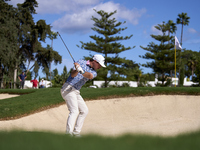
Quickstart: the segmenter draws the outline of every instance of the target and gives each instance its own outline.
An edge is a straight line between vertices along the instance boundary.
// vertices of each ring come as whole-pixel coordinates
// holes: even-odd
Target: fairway
[[[159,95],[155,96],[147,96],[133,97],[119,98],[85,101],[89,109],[89,113],[84,123],[82,131],[82,135],[90,134],[91,133],[106,136],[117,136],[125,134],[130,134],[141,133],[153,135],[166,136],[173,136],[184,133],[189,132],[196,131],[200,129],[200,120],[199,116],[200,112],[200,96],[174,95]],[[54,108],[49,109],[27,116],[14,120],[0,121],[0,130],[5,131],[16,130],[14,129],[29,131],[48,131],[52,132],[65,133],[66,124],[68,113],[67,107],[65,104]]]

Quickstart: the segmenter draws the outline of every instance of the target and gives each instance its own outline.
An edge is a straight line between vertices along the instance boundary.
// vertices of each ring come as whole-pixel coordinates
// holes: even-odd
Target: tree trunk
[[[2,86],[3,76],[3,69],[1,65],[1,62],[0,65],[0,88],[4,87]]]
[[[179,79],[180,83],[179,87],[182,87],[184,83],[185,71],[184,66],[181,66],[180,74]]]
[[[16,89],[16,83],[17,79],[16,81],[17,77],[17,64],[14,71],[14,89]]]
[[[182,47],[182,42],[183,30],[183,24],[182,22],[182,26],[181,37],[181,45]]]
[[[181,78],[182,78],[181,73],[181,72],[183,68],[182,69],[181,58],[181,51],[183,50],[180,50],[180,61],[179,59],[180,63],[179,76],[179,81],[178,79],[179,83],[178,82],[179,87],[180,87],[182,83]],[[183,29],[183,22],[182,24],[181,37],[181,43],[180,43],[182,47],[182,43]]]
[[[53,62],[50,62],[50,66],[49,70],[50,74],[48,75],[50,75],[50,79],[49,79],[51,82],[51,63]],[[53,51],[53,38],[51,44],[51,48]],[[51,51],[50,50],[50,52],[51,52]]]
[[[180,78],[181,74],[180,76],[181,72],[181,69],[179,69],[179,73],[178,80],[178,86],[180,86]]]
[[[49,76],[50,74],[50,79],[49,79],[51,82],[51,61],[50,63],[50,67],[49,68],[50,72]]]
[[[137,87],[139,87],[140,80],[140,76],[139,75],[137,83]]]
[[[192,68],[192,80],[193,82],[194,71]]]
[[[4,88],[3,81],[3,72],[1,76],[1,79],[0,83],[1,81],[0,85],[1,83],[0,87],[3,88]]]
[[[170,70],[171,83],[171,87],[172,85],[172,70]]]
[[[164,81],[165,81],[164,77],[164,73],[162,73],[162,85],[164,85]]]

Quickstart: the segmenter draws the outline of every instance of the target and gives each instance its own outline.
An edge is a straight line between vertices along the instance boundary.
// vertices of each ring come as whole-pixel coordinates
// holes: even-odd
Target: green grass
[[[23,94],[17,97],[1,100],[0,101],[0,119],[2,120],[9,119],[13,119],[17,117],[27,115],[33,113],[37,111],[42,111],[40,110],[46,109],[53,106],[61,104],[63,102],[62,98],[60,94],[60,89],[48,88],[50,89],[28,90],[11,90],[13,95],[13,93],[18,94]],[[31,91],[31,93],[27,94],[26,95],[27,91]],[[9,93],[10,93],[10,91],[6,91]]]
[[[80,138],[76,138],[72,137],[62,134],[48,133],[44,132],[36,132],[14,131],[8,132],[0,131],[0,150],[42,150],[54,150],[56,149],[61,150],[63,149],[84,150],[148,150],[200,150],[200,131],[195,132],[187,134],[183,134],[175,137],[164,137],[144,135],[126,135],[118,137],[113,138],[109,137],[104,137],[92,135],[87,135]],[[0,120],[11,119],[19,117],[43,110],[50,107],[51,107],[65,103],[60,94],[60,88],[49,88],[47,89],[42,89],[32,90],[34,89],[22,90],[17,89],[15,90],[0,90],[0,93],[20,94],[22,96],[1,100],[0,101]],[[200,95],[200,88],[196,87],[192,87],[160,88],[148,88],[105,88],[97,89],[85,88],[81,89],[81,94],[85,100],[92,100],[104,98],[120,97],[135,96],[142,96],[165,95]]]
[[[67,150],[65,149],[74,150],[200,150],[200,131],[193,133],[180,135],[176,137],[165,137],[167,138],[155,136],[141,135],[126,135],[118,137],[104,137],[92,135],[87,135],[80,138],[71,137],[67,135],[61,134],[48,133],[40,132],[21,132],[0,132],[0,149],[3,150],[43,150]]]
[[[64,101],[61,96],[60,93],[60,88],[47,88],[45,89],[26,89],[22,90],[18,89],[14,90],[6,89],[1,89],[0,92],[1,93],[19,94],[22,96],[1,100],[0,101],[0,120],[12,119],[31,114],[32,113],[56,106],[64,103]],[[92,100],[104,98],[122,97],[133,96],[140,96],[165,95],[200,95],[200,88],[198,87],[177,87],[169,88],[165,87],[159,88],[158,87],[154,88],[147,87],[135,88],[128,87],[126,88],[99,88],[95,89],[91,88],[83,88],[81,89],[81,93],[82,97],[86,100]]]
[[[198,87],[170,87],[172,88],[166,87],[139,87],[137,88],[125,87],[123,88],[108,88],[90,89],[84,88],[81,90],[81,94],[84,98],[89,99],[97,99],[103,97],[101,98],[117,97],[136,96],[144,96],[163,95],[200,95],[200,88]]]
[[[0,89],[0,94],[3,93],[15,94],[19,94],[23,95],[24,94],[28,94],[32,93],[36,91],[36,89],[28,89],[24,90],[16,89]]]

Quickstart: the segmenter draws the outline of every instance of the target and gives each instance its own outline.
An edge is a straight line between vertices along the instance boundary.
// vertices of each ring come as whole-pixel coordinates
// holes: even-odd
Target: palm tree
[[[188,25],[189,23],[189,19],[191,18],[187,16],[187,13],[181,13],[183,14],[178,14],[179,18],[177,18],[177,24],[181,24],[182,25],[181,34],[181,42],[180,43],[182,47],[182,43],[183,31],[183,27],[184,25]]]
[[[51,41],[51,50],[53,50],[53,39],[56,39],[58,34],[55,32],[51,31],[50,35],[48,37]],[[49,67],[50,77],[50,82],[51,80],[51,63],[50,61],[50,67],[49,65],[50,69]]]
[[[192,73],[192,80],[194,76],[194,72],[196,68],[198,61],[198,60],[196,56],[197,55],[192,54],[192,56],[188,61],[188,67],[191,69]]]
[[[47,80],[48,79],[50,66],[50,65],[53,60],[56,65],[59,63],[59,65],[62,61],[62,56],[59,55],[58,52],[51,49],[50,45],[47,44],[47,47],[45,48],[38,49],[36,56],[37,62],[39,66],[42,66],[43,70],[43,71],[46,75]]]
[[[182,47],[182,43],[183,31],[183,27],[184,25],[188,25],[189,23],[189,19],[191,18],[187,16],[187,13],[181,13],[183,14],[178,14],[179,19],[178,17],[177,20],[177,24],[181,24],[182,25],[181,34],[181,42],[180,43]],[[181,77],[181,70],[184,71],[184,70],[183,64],[181,64],[181,58],[179,58],[180,60],[179,59],[180,63],[181,67],[180,66],[179,73],[179,85],[181,83],[182,85],[183,81],[182,83],[183,77]],[[179,55],[180,57],[182,56],[180,55]],[[180,53],[181,55],[181,52]]]

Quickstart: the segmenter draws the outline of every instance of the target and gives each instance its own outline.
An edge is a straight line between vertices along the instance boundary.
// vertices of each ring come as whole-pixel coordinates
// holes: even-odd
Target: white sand
[[[0,94],[0,100],[14,97],[19,96],[21,95],[13,94],[9,94],[5,93],[7,94]]]
[[[176,95],[166,96],[160,95],[158,96],[136,97],[125,98],[107,99],[103,100],[87,101],[86,103],[89,109],[89,113],[84,123],[83,128],[81,134],[86,134],[93,133],[106,136],[116,136],[127,133],[142,133],[154,135],[167,136],[174,136],[183,133],[188,132],[195,131],[200,129],[200,96],[180,96]],[[67,107],[65,104],[58,107],[47,110],[28,116],[19,119],[6,121],[0,121],[0,130],[6,130],[8,131],[16,129],[31,131],[49,131],[54,132],[65,133],[66,121],[67,121],[68,111]]]

